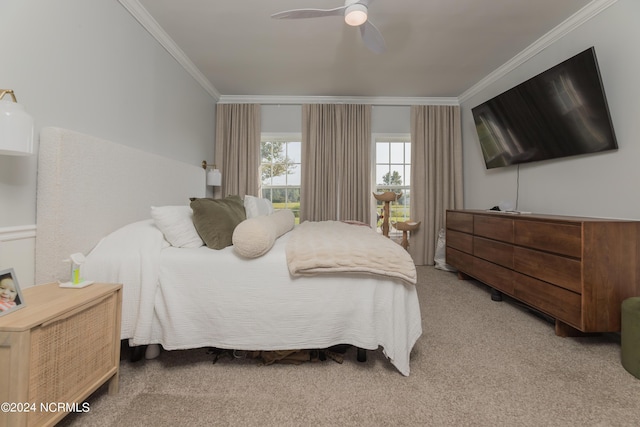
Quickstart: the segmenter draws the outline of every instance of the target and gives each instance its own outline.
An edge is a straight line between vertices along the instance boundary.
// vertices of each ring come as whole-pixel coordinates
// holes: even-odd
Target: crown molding
[[[553,29],[503,65],[485,77],[458,97],[460,105],[461,104],[509,73],[575,29],[596,16],[609,7],[616,3],[619,0],[593,0],[566,20]]]
[[[217,101],[221,95],[211,83],[190,60],[187,56],[157,22],[139,2],[138,0],[118,0],[129,12],[160,44],[213,98]]]
[[[327,104],[360,104],[383,105],[395,106],[418,105],[459,105],[458,98],[452,97],[349,97],[337,96],[333,97],[329,96],[264,96],[222,95],[218,101],[219,104],[232,104],[253,103],[265,105],[285,105],[289,104],[293,105],[326,103]]]

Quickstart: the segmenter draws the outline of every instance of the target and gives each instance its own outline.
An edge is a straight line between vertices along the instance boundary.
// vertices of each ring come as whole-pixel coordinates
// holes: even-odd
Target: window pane
[[[272,153],[271,146],[272,148],[272,143],[268,141],[266,141],[261,144],[261,162],[264,163],[271,163]]]
[[[293,209],[293,205],[297,204],[297,208],[299,209],[300,197],[300,189],[298,188],[288,188],[287,191],[287,199],[289,207],[289,208]]]
[[[286,189],[280,188],[273,188],[271,189],[272,195],[272,200],[271,200],[274,205],[274,209],[280,209],[284,206],[275,206],[278,204],[284,204],[286,201]]]
[[[269,164],[262,164],[261,167],[261,176],[263,185],[270,185],[271,181],[271,165]]]
[[[301,163],[301,142],[288,142],[287,145],[287,156],[291,162],[296,163]]]
[[[301,176],[300,169],[299,165],[290,165],[289,172],[287,176],[287,185],[290,186],[294,185],[295,186],[300,186],[301,184]]]
[[[392,165],[391,168],[391,172],[389,180],[389,184],[399,186],[404,184],[404,166],[402,165]]]
[[[409,205],[409,189],[403,189],[401,197],[400,196],[396,202],[396,203],[399,207],[399,209],[408,209]],[[407,218],[408,216],[408,211],[406,214]]]
[[[380,142],[376,143],[376,163],[389,163],[389,143],[383,142]]]
[[[271,185],[277,186],[281,186],[286,185],[286,175],[278,175],[280,176],[275,176],[272,178]],[[284,166],[282,165],[274,165],[274,169],[276,170],[280,169]]]
[[[404,185],[406,186],[410,186],[411,184],[411,166],[412,165],[408,164],[403,168],[405,169],[404,178]]]
[[[411,162],[411,144],[409,143],[405,143],[405,163],[410,164]]]
[[[390,162],[393,163],[404,163],[404,143],[391,143],[390,146]]]
[[[388,185],[388,177],[389,171],[390,169],[388,165],[376,165],[376,184],[379,185]]]

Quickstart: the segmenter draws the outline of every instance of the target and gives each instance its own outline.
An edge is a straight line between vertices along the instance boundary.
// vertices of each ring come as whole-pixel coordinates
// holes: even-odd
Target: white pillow
[[[182,206],[173,206],[151,207],[151,215],[157,227],[161,230],[164,235],[166,240],[174,247],[193,248],[203,246],[204,243],[197,232],[193,222],[193,212],[190,206],[186,205]]]
[[[274,244],[276,239],[292,229],[295,224],[295,217],[292,211],[288,209],[275,211],[272,215],[263,215],[245,220],[239,224],[234,230],[232,238],[233,246],[235,251],[242,256],[248,258],[255,258],[263,255],[269,251]]]
[[[274,209],[272,204],[270,200],[249,195],[245,195],[244,200],[244,205],[247,219],[252,218],[263,215],[269,215],[273,213]]]

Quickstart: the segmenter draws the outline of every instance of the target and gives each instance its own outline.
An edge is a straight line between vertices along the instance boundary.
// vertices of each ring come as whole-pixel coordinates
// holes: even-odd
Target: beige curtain
[[[243,196],[247,194],[259,197],[260,179],[259,171],[260,165],[261,119],[261,110],[259,104],[218,104],[216,108],[216,128],[215,157],[217,165],[221,170],[222,176],[222,186],[216,192],[216,196],[238,195]]]
[[[372,196],[371,183],[371,105],[340,105],[344,122],[341,154],[338,158],[338,164],[340,180],[339,186],[340,192],[338,220],[356,220],[369,224],[371,214],[370,209]]]
[[[300,216],[301,221],[344,220],[356,220],[369,223],[370,215],[369,207],[371,194],[370,185],[371,121],[371,105],[335,104],[304,104],[302,111],[303,118],[302,129],[302,183]]]
[[[412,165],[411,182],[411,219],[422,222],[419,230],[411,235],[409,250],[416,265],[433,265],[439,230],[446,226],[446,209],[457,209],[463,207],[462,156],[460,110],[458,106],[411,106],[411,134],[412,146],[411,161]]]

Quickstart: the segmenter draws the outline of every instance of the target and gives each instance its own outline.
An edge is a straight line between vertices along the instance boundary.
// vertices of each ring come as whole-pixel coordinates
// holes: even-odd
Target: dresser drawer
[[[475,258],[473,265],[473,272],[469,272],[468,274],[486,284],[507,294],[513,295],[514,291],[513,279],[514,275],[513,271],[496,264],[477,258]]]
[[[509,243],[513,243],[513,219],[500,216],[477,215],[474,219],[474,234],[480,236]]]
[[[467,253],[472,254],[473,252],[473,239],[472,235],[463,233],[456,231],[452,230],[448,230],[446,234],[446,243],[448,247],[451,247]]]
[[[463,272],[465,272],[473,268],[473,263],[474,257],[471,255],[448,246],[446,249],[446,263]]]
[[[472,214],[454,211],[447,211],[446,218],[446,224],[447,228],[451,230],[455,230],[467,233],[473,233],[473,216]]]
[[[520,274],[514,272],[514,297],[532,306],[549,315],[578,329],[582,329],[581,314],[581,296],[578,294],[542,281]]]
[[[461,272],[491,286],[492,287],[510,295],[513,294],[513,271],[503,267],[451,248],[447,248],[446,257],[446,263],[453,266]]]
[[[477,237],[473,237],[473,254],[478,257],[492,262],[508,268],[513,268],[513,253],[514,249],[513,245],[499,242],[498,241]]]
[[[582,234],[582,228],[579,223],[569,224],[531,221],[527,220],[516,221],[515,228],[515,243],[519,245],[559,254],[565,255],[577,258],[581,258]]]
[[[582,289],[581,285],[582,281],[581,262],[575,259],[548,253],[516,247],[514,251],[514,267],[516,271],[546,281],[577,293],[582,293]]]

